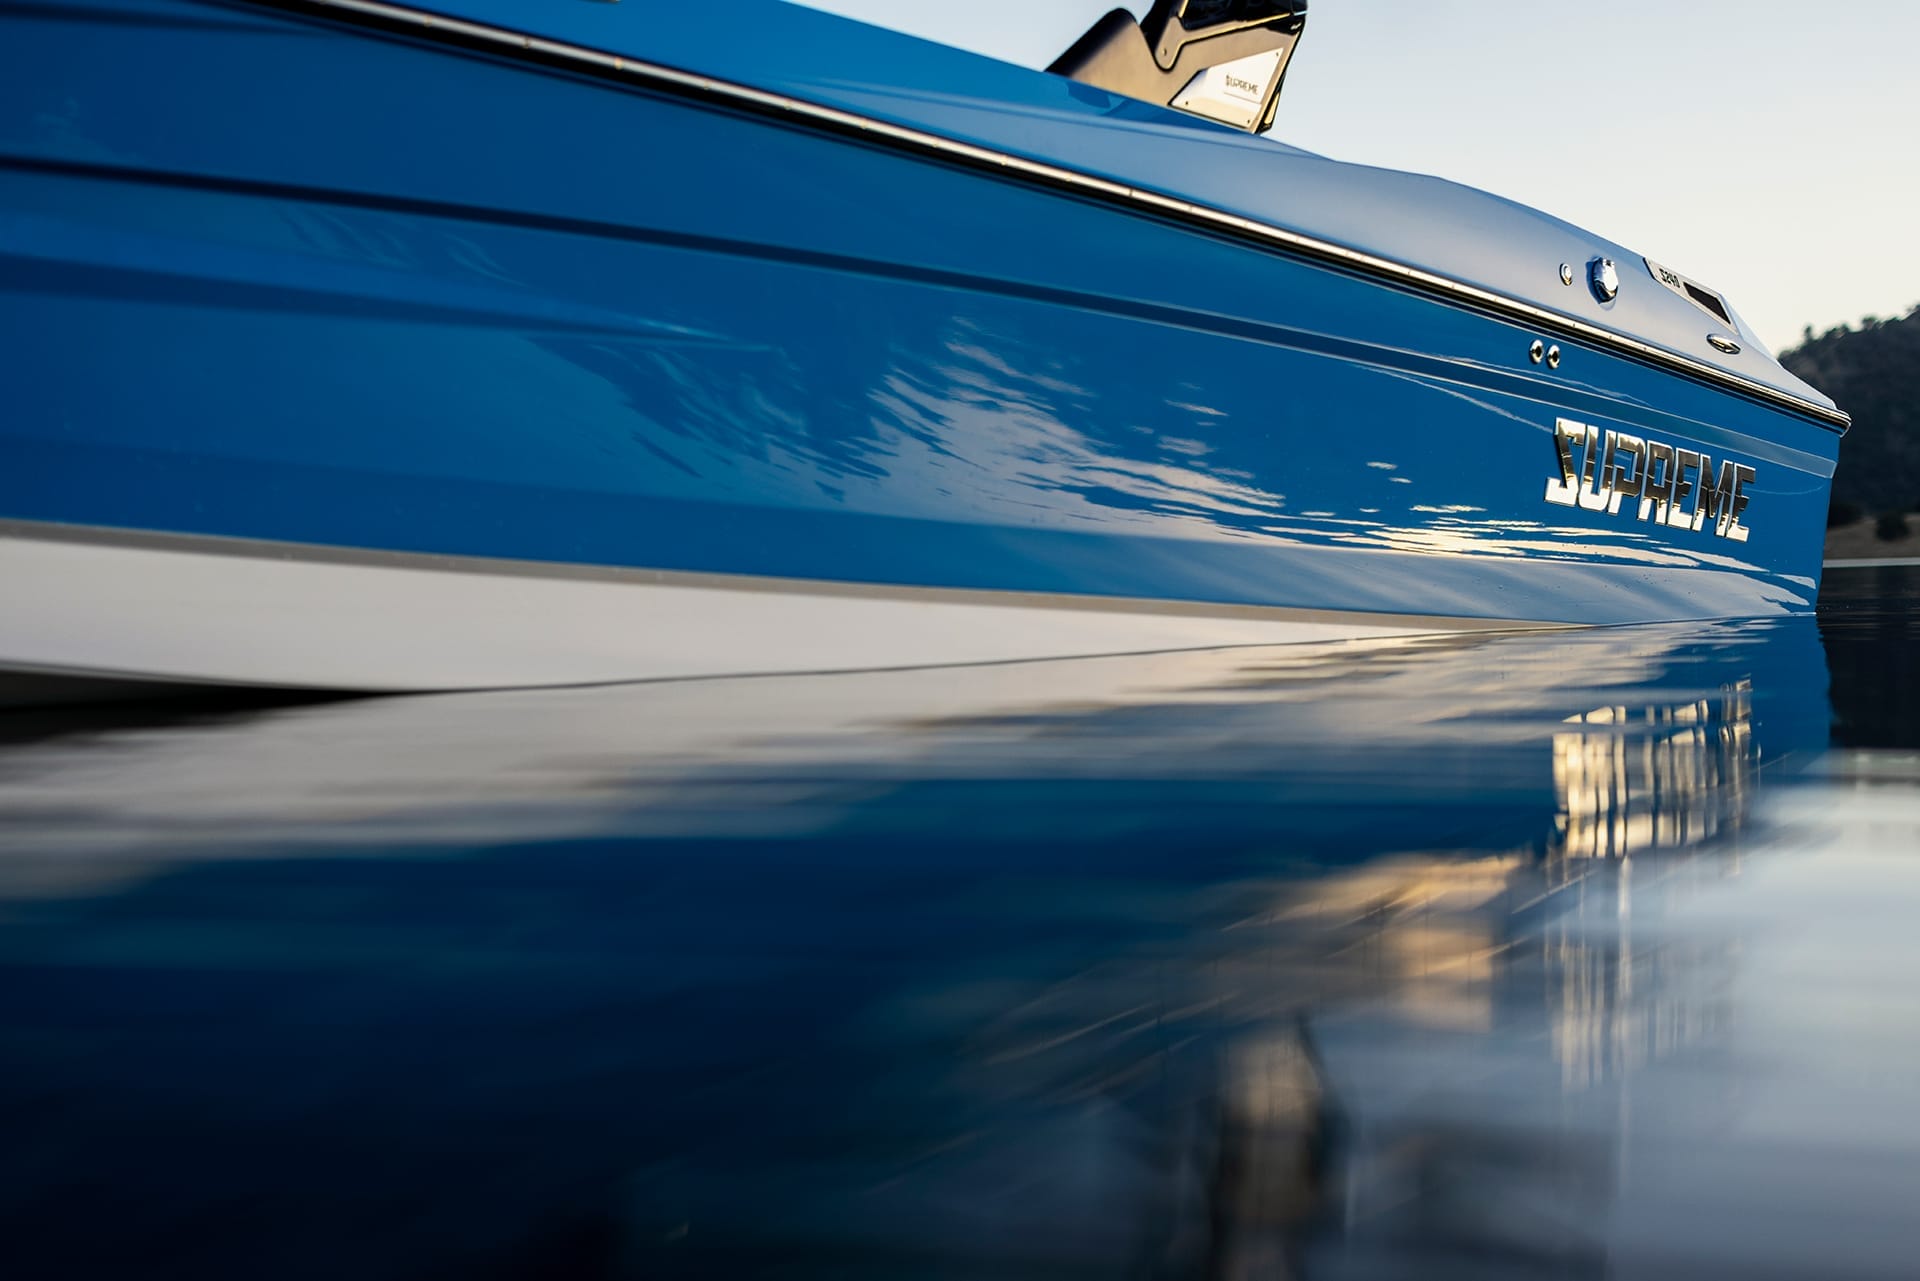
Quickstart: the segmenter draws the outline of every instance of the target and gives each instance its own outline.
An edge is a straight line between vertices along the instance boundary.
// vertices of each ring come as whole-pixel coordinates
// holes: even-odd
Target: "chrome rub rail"
[[[1226,211],[1054,164],[1035,160],[794,97],[662,65],[375,0],[253,0],[273,7],[339,11],[398,26],[587,66],[643,82],[711,97],[887,140],[998,171],[1009,172],[1216,229],[1480,307],[1510,319],[1547,327],[1809,417],[1844,434],[1852,422],[1847,413],[1743,375],[1565,314],[1413,266]]]

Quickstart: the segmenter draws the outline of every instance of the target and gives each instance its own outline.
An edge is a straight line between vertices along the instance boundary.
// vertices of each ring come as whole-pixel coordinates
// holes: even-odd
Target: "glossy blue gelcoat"
[[[1565,353],[1555,371],[1526,359],[1537,332],[1464,306],[1162,218],[872,140],[318,15],[239,3],[97,3],[0,11],[0,518],[441,554],[847,581],[1494,618],[1602,623],[1806,611],[1815,599],[1835,433],[1758,401],[1549,333]],[[726,22],[591,4],[468,3],[472,16],[644,53],[650,24],[667,57],[720,75],[731,49],[765,86],[897,119],[924,87],[922,128],[981,141],[983,104],[999,101],[1003,140],[1109,157],[1129,137],[1196,170],[1197,188],[1284,161],[1301,202],[1347,192],[1355,226],[1419,224],[1388,180],[1034,74],[781,5],[730,5]],[[1752,465],[1747,543],[1543,503],[1562,415]],[[824,62],[920,76],[877,107],[845,80],[792,81],[810,39]],[[1578,231],[1486,197],[1447,196],[1436,217],[1520,216],[1545,249]],[[1638,291],[1653,330],[1684,303]],[[1499,270],[1470,261],[1453,275],[1498,283]]]

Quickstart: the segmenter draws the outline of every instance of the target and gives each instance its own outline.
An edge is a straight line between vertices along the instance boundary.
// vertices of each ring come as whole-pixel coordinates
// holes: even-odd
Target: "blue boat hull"
[[[1218,618],[1385,616],[1468,625],[1610,623],[1808,612],[1813,607],[1837,433],[1769,404],[1556,334],[1557,368],[1527,361],[1538,330],[1453,301],[1029,180],[726,106],[267,7],[159,1],[0,13],[0,404],[0,572],[66,573],[20,557],[41,544],[103,548],[161,533],[167,554],[345,565],[364,552],[398,573],[461,572],[517,584],[554,573],[709,589],[840,591],[979,604],[982,592],[1034,604]],[[1637,517],[1632,497],[1612,511],[1545,503],[1568,422],[1711,456],[1751,469],[1737,538]],[[73,652],[100,611],[78,610],[32,638],[0,633],[0,665],[222,677],[219,670]],[[631,661],[592,665],[581,680],[697,673],[648,663],[644,636],[629,636]],[[295,666],[249,682],[419,687],[335,670],[303,678]],[[460,684],[565,679],[565,663],[532,674],[493,669]],[[1079,641],[970,655],[1000,659],[1088,651]],[[765,658],[724,670],[790,668],[769,636]]]

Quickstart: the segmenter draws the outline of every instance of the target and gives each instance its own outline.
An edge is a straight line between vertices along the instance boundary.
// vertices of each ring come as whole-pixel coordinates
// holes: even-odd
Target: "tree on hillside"
[[[1781,362],[1794,374],[1833,398],[1853,419],[1853,427],[1842,445],[1834,485],[1834,501],[1871,511],[1903,511],[1920,491],[1920,305],[1901,318],[1866,317],[1857,330],[1843,324],[1815,337],[1809,327],[1802,345],[1781,355]]]

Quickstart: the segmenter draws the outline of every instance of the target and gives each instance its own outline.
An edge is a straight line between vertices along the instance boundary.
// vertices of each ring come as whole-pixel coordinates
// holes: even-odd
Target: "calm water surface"
[[[1920,584],[1913,569],[1834,571],[1819,620],[1364,643],[982,668],[0,721],[0,1267],[8,1276],[237,1278],[1912,1277],[1920,1244]]]

